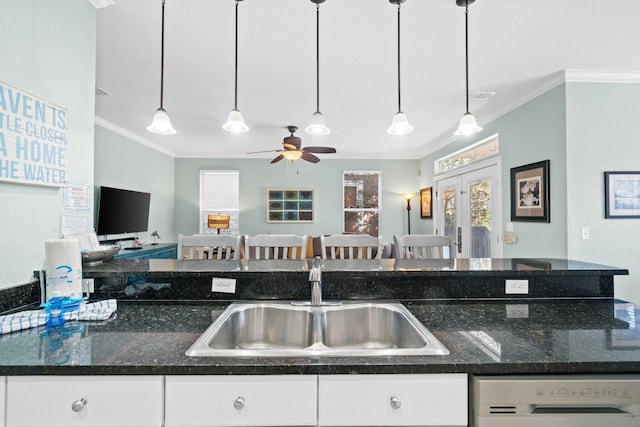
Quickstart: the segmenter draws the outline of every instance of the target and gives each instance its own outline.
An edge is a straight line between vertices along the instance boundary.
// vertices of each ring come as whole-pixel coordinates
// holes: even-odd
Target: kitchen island
[[[446,373],[501,374],[640,373],[640,306],[613,299],[613,276],[628,273],[624,269],[566,260],[455,260],[444,265],[440,262],[400,262],[396,260],[325,262],[322,279],[325,300],[400,300],[451,352],[447,356],[252,358],[187,357],[184,352],[234,299],[307,300],[310,295],[307,262],[285,263],[225,264],[224,268],[215,263],[171,260],[110,260],[98,266],[85,268],[85,276],[95,280],[94,299],[118,298],[118,310],[115,318],[105,323],[71,322],[61,330],[33,329],[0,336],[0,375],[147,375],[318,374]],[[236,278],[235,293],[212,292],[212,277]],[[507,293],[505,280],[528,280],[528,293]]]

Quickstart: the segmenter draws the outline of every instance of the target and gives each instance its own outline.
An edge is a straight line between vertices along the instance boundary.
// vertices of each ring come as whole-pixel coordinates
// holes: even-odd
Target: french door
[[[459,171],[454,175],[445,176],[436,179],[436,211],[434,224],[436,233],[452,237],[454,241],[455,258],[502,258],[501,226],[502,222],[502,205],[500,185],[501,168],[500,159],[498,158],[475,164],[464,171]]]

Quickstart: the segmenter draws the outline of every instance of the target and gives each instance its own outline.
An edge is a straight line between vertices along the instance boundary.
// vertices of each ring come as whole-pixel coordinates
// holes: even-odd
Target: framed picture
[[[549,160],[539,162],[517,167],[511,169],[511,221],[550,222],[550,199]]]
[[[640,172],[605,172],[605,218],[640,218]]]
[[[428,187],[420,190],[420,217],[424,219],[428,219],[432,218],[432,187]]]
[[[314,221],[314,205],[313,190],[309,188],[267,188],[267,222],[272,223],[308,223]]]

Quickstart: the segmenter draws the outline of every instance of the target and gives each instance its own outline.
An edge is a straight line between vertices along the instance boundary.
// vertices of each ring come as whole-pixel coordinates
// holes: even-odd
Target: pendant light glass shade
[[[388,128],[387,132],[391,135],[405,135],[411,133],[414,129],[412,125],[408,121],[406,114],[399,112],[394,115],[391,126]]]
[[[169,117],[163,106],[163,94],[164,72],[164,36],[165,0],[162,0],[162,16],[161,39],[161,68],[160,91],[160,106],[157,110],[152,122],[147,128],[148,131],[154,133],[164,135],[171,135],[176,133],[176,131],[172,125]]]
[[[147,130],[153,133],[164,135],[171,135],[176,133],[176,131],[172,125],[169,117],[165,110],[161,108],[159,108],[156,113],[151,124],[147,128]]]
[[[241,133],[246,132],[250,129],[245,123],[242,113],[238,110],[234,109],[229,114],[226,123],[221,127],[225,130],[234,133]]]
[[[306,132],[312,135],[326,135],[330,133],[330,129],[327,126],[323,115],[320,111],[315,112],[309,125],[305,129]]]
[[[316,4],[316,110],[309,124],[304,130],[309,134],[319,136],[330,134],[330,130],[327,125],[323,115],[320,111],[319,104],[319,95],[320,91],[319,84],[320,80],[319,73],[319,24],[319,12],[320,4],[326,0],[312,0],[310,1]]]
[[[387,130],[388,134],[396,136],[410,134],[415,128],[410,124],[406,115],[402,112],[401,105],[401,91],[400,50],[400,27],[401,29],[400,17],[401,3],[407,0],[389,0],[392,4],[397,5],[397,59],[398,107],[398,111],[393,117],[391,126]]]
[[[241,133],[249,131],[249,128],[244,121],[243,114],[237,109],[238,79],[238,5],[241,0],[236,0],[235,3],[235,69],[234,92],[234,109],[229,114],[226,123],[221,127],[226,131],[234,133]]]
[[[469,104],[469,71],[468,26],[468,6],[476,0],[456,0],[456,5],[465,7],[465,63],[466,105],[466,112],[460,120],[458,129],[456,130],[455,135],[460,136],[467,136],[482,130],[483,128],[479,126],[474,116],[470,113]]]
[[[298,159],[303,155],[302,151],[298,150],[284,150],[286,151],[282,152],[282,156],[286,159],[292,161],[294,161]]]
[[[458,128],[454,135],[460,135],[467,136],[480,131],[484,128],[479,126],[473,114],[469,113],[465,113],[460,120]]]

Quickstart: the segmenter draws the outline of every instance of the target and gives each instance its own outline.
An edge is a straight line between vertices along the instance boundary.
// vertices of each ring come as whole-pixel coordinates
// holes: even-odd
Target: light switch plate
[[[505,294],[528,294],[528,280],[511,280],[507,279],[505,282]]]

